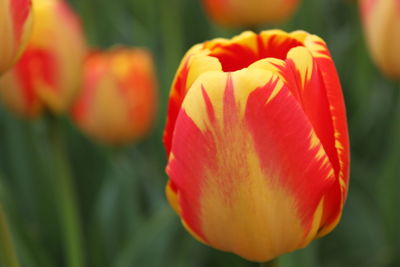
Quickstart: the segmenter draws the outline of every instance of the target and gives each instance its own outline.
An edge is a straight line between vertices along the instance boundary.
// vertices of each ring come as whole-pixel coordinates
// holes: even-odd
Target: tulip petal
[[[342,208],[345,200],[348,180],[349,153],[346,118],[340,84],[334,65],[327,48],[321,39],[301,31],[290,34],[299,40],[305,42],[306,47],[300,46],[292,48],[288,53],[285,61],[274,58],[269,58],[258,61],[251,65],[250,68],[255,69],[264,69],[272,71],[281,77],[286,83],[297,100],[299,102],[310,121],[328,156],[337,177],[337,186],[332,188],[327,194],[325,201],[324,216],[321,223],[326,226],[321,229],[320,236],[324,235],[331,231],[339,220]]]
[[[221,63],[223,71],[227,72],[234,71],[244,68],[250,65],[250,64],[258,59],[257,40],[257,36],[254,32],[247,31],[229,40],[227,39],[221,39],[221,38],[206,42],[204,45],[204,48],[210,50],[209,56],[218,58]]]
[[[34,14],[36,19],[34,24],[32,37],[29,42],[29,46],[35,49],[46,50],[54,56],[57,68],[54,74],[55,83],[50,86],[46,86],[38,88],[38,94],[43,104],[53,112],[59,114],[66,111],[70,106],[79,89],[81,80],[81,74],[83,70],[83,60],[86,53],[86,45],[80,22],[77,16],[65,1],[47,1],[42,0],[34,2]],[[71,56],[71,51],[74,51],[74,56]]]
[[[23,40],[20,39],[26,39],[26,37],[24,37],[24,30],[26,27],[30,27],[31,19],[31,10],[32,4],[30,1],[26,0],[13,0],[15,1],[11,1],[11,12],[13,20],[14,30],[15,36],[15,40],[17,43]]]
[[[387,77],[398,80],[400,77],[400,55],[397,50],[400,46],[400,0],[394,0],[381,1],[373,0],[361,0],[359,1],[362,20],[367,43],[372,57],[377,65]]]
[[[223,71],[228,72],[242,69],[261,59],[268,58],[285,59],[288,52],[291,48],[304,45],[302,43],[285,32],[280,30],[272,30],[270,31],[265,31],[258,35],[252,32],[245,32],[237,36],[230,40],[222,39],[217,39],[205,43],[203,48],[211,50],[209,56],[216,57],[221,63]]]
[[[337,185],[334,190],[328,193],[326,197],[325,204],[323,222],[324,226],[320,233],[320,236],[327,234],[335,227],[339,220],[345,199],[346,199],[349,179],[349,168],[350,162],[349,141],[345,106],[344,104],[342,90],[335,66],[325,42],[320,38],[314,35],[309,35],[305,41],[305,46],[311,51],[320,74],[320,79],[325,90],[333,128],[334,146],[337,152],[339,171],[337,174]],[[339,206],[338,201],[341,202]]]
[[[285,61],[274,58],[267,58],[256,62],[249,67],[252,69],[264,69],[269,70],[278,75],[284,80],[293,95],[297,100],[310,120],[318,137],[320,140],[337,174],[340,169],[335,145],[333,125],[325,91],[324,85],[321,79],[317,65],[308,49],[302,46],[298,46],[290,50]]]
[[[175,122],[179,112],[183,100],[188,90],[195,80],[203,73],[208,71],[221,70],[221,66],[216,58],[206,56],[209,51],[202,51],[202,45],[196,45],[187,52],[177,72],[172,85],[168,106],[168,113],[166,125],[163,136],[163,140],[167,155],[169,155],[173,133],[175,126]]]
[[[329,158],[337,176],[340,170],[337,153],[335,145],[333,124],[325,89],[324,83],[320,75],[318,67],[311,54],[307,48],[303,47],[296,47],[289,51],[286,61],[289,69],[294,77],[293,81],[297,84],[292,84],[289,87],[297,98],[304,111],[310,120],[319,139],[320,139],[325,151]]]
[[[28,0],[2,0],[0,4],[0,33],[1,37],[0,48],[0,73],[2,73],[9,69],[17,60],[25,46],[31,33],[32,19],[31,11],[32,7],[32,3]]]
[[[265,261],[308,244],[319,230],[325,191],[329,190],[335,182],[334,171],[328,158],[311,123],[296,99],[278,76],[269,71],[258,69],[245,69],[234,73],[208,72],[199,77],[187,94],[176,122],[171,153],[167,169],[183,221],[201,240],[219,249],[236,253],[245,258],[256,261]]]
[[[44,88],[48,89],[57,85],[57,81],[58,67],[55,56],[51,51],[28,46],[27,50],[22,56],[15,66],[13,70],[8,72],[0,78],[0,87],[4,89],[0,93],[2,97],[9,107],[15,112],[28,117],[34,117],[39,114],[43,106],[37,95],[41,93],[40,89]],[[14,90],[7,90],[8,88],[12,88]],[[9,86],[14,85],[13,87]]]
[[[75,121],[82,131],[97,141],[108,144],[117,145],[123,145],[137,140],[145,135],[151,128],[155,113],[156,107],[156,87],[153,66],[153,60],[151,54],[145,49],[137,48],[119,47],[106,51],[92,52],[85,62],[84,67],[84,80],[81,92],[72,109],[72,114]]]

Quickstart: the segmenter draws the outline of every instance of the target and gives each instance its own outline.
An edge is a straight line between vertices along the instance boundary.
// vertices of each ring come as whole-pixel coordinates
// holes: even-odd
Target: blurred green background
[[[147,47],[153,51],[159,76],[160,99],[159,113],[152,133],[139,143],[117,149],[97,145],[81,134],[66,117],[55,123],[64,136],[60,147],[67,152],[67,156],[52,146],[48,119],[29,121],[19,118],[0,107],[0,198],[6,209],[21,266],[28,267],[70,266],[67,255],[84,262],[82,266],[105,267],[127,267],[132,266],[149,267],[258,266],[233,255],[217,251],[200,244],[187,234],[165,199],[164,188],[167,178],[164,171],[166,159],[161,140],[165,119],[167,99],[173,76],[185,51],[196,43],[216,37],[231,37],[244,29],[228,30],[215,26],[207,19],[199,0],[70,0],[71,5],[81,15],[89,43],[95,47],[105,48],[118,44]],[[372,63],[365,45],[356,1],[334,0],[303,0],[297,14],[286,25],[273,25],[288,31],[302,29],[321,36],[328,44],[338,69],[346,99],[352,151],[351,180],[348,198],[341,223],[331,234],[303,250],[283,256],[280,262],[282,267],[313,267],[358,266],[369,267],[400,266],[400,209],[400,195],[397,191],[400,187],[400,105],[399,84],[384,78]],[[75,196],[81,230],[70,222],[65,214],[73,211],[69,203]],[[79,241],[69,236],[69,231],[81,232],[81,248],[71,245],[68,253],[64,248]],[[67,157],[73,181],[59,176],[60,170],[68,171],[63,157]]]

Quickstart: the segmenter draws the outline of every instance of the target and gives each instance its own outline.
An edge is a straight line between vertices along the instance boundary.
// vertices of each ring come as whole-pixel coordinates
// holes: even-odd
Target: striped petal
[[[181,64],[174,79],[171,90],[168,105],[168,110],[166,126],[164,132],[163,140],[167,155],[169,155],[173,133],[175,126],[175,122],[182,104],[184,98],[188,90],[195,80],[203,73],[208,71],[221,70],[221,66],[217,59],[207,56],[208,51],[202,50],[202,45],[197,45],[190,49],[183,59]]]
[[[187,52],[178,70],[172,86],[168,107],[168,113],[166,127],[164,133],[164,143],[168,156],[171,146],[171,141],[173,134],[176,119],[183,100],[188,90],[194,81],[202,74],[208,71],[234,71],[242,69],[263,58],[274,58],[285,59],[288,52],[291,48],[304,45],[296,37],[280,30],[272,30],[263,32],[259,35],[249,31],[243,33],[231,39],[218,38],[195,46]]]
[[[295,38],[304,43],[304,46],[298,46],[293,48],[289,51],[285,60],[281,60],[274,58],[269,58],[258,61],[251,65],[250,68],[255,69],[260,68],[272,71],[281,77],[285,82],[309,119],[312,124],[317,137],[319,138],[335,172],[335,176],[337,181],[337,185],[334,189],[335,193],[329,192],[325,202],[323,224],[327,225],[321,231],[320,235],[324,235],[331,231],[338,222],[346,196],[347,190],[349,171],[349,145],[345,109],[343,100],[342,91],[335,67],[325,43],[319,38],[304,32],[299,31],[291,34]]]
[[[256,261],[266,261],[279,255],[307,245],[315,236],[320,229],[324,202],[324,194],[335,185],[334,169],[311,123],[300,104],[283,81],[270,71],[259,69],[245,69],[233,73],[209,72],[199,77],[187,93],[176,123],[167,171],[170,177],[170,182],[167,188],[169,199],[180,214],[184,223],[197,238],[218,249],[233,252],[245,258]]]
[[[339,171],[336,172],[338,186],[336,186],[334,192],[328,193],[326,203],[324,210],[325,212],[324,217],[325,225],[320,234],[320,236],[327,234],[336,226],[340,218],[341,213],[347,194],[349,179],[350,154],[348,130],[347,126],[346,111],[343,99],[342,90],[336,68],[326,44],[322,39],[314,35],[309,35],[305,41],[305,46],[311,51],[319,71],[323,88],[324,88],[331,117],[333,128],[334,146],[337,152],[338,163]],[[341,201],[341,205],[336,204],[339,198]]]

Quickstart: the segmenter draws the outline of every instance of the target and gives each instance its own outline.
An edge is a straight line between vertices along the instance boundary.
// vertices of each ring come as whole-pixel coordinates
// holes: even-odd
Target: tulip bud
[[[378,66],[387,76],[400,79],[400,55],[399,51],[400,43],[400,0],[360,0],[360,9],[366,38],[372,57]]]
[[[1,0],[0,5],[0,75],[12,66],[21,54],[27,42],[31,32],[32,24],[32,13],[31,15],[32,4],[30,0]]]
[[[76,16],[63,0],[33,0],[33,12],[36,17],[31,38],[25,51],[15,66],[0,79],[0,93],[7,106],[17,113],[30,117],[37,116],[44,107],[49,109],[56,114],[64,112],[70,105],[80,85],[83,61],[86,54],[86,46],[80,22]]]
[[[148,50],[140,49],[118,48],[107,52],[95,52],[88,57],[85,64],[83,89],[73,108],[73,117],[81,130],[91,137],[98,141],[114,145],[127,143],[135,140],[145,135],[150,129],[155,116],[156,98],[156,84],[152,58]]]
[[[298,0],[245,0],[247,1],[239,0],[203,0],[203,3],[208,14],[216,23],[226,26],[238,27],[243,26],[253,26],[261,24],[281,22],[291,16],[297,8],[298,4]]]
[[[349,177],[349,143],[345,108],[339,79],[333,62],[325,42],[320,38],[302,31],[288,33],[277,30],[270,30],[257,35],[248,31],[230,40],[220,38],[193,46],[183,59],[173,83],[170,96],[167,123],[164,135],[164,142],[168,156],[167,173],[170,179],[166,189],[168,200],[190,233],[202,242],[218,249],[234,253],[253,261],[267,261],[280,255],[306,246],[313,240],[330,232],[339,221],[347,193]]]

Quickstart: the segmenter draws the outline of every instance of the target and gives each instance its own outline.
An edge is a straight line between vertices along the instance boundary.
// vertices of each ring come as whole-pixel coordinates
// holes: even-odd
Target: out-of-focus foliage
[[[166,105],[170,85],[179,62],[186,50],[196,43],[219,36],[229,37],[243,30],[226,30],[212,25],[204,14],[200,1],[168,0],[70,0],[71,4],[82,17],[89,43],[102,49],[117,44],[146,46],[154,53],[161,91],[158,118],[152,134],[138,143],[122,149],[102,147],[84,137],[65,117],[60,126],[65,137],[64,143],[72,171],[83,231],[83,256],[87,266],[106,267],[127,267],[131,266],[156,267],[218,266],[222,267],[257,266],[236,256],[214,250],[199,243],[183,230],[178,218],[167,204],[164,194],[164,187],[167,180],[164,170],[166,157],[160,140],[165,121]],[[327,42],[340,75],[347,105],[352,151],[351,181],[348,198],[341,223],[329,236],[315,242],[306,249],[281,257],[282,267],[309,267],[362,266],[369,267],[400,266],[400,232],[400,214],[398,210],[400,195],[397,191],[400,186],[400,85],[383,78],[373,64],[367,51],[359,19],[357,3],[351,1],[329,0],[303,0],[295,17],[284,25],[272,25],[288,31],[302,29],[319,35]],[[60,209],[57,195],[65,186],[55,174],[58,168],[56,152],[48,143],[50,130],[45,118],[34,121],[25,121],[9,113],[2,107],[0,111],[0,198],[5,204],[22,266],[33,267],[66,266]]]

